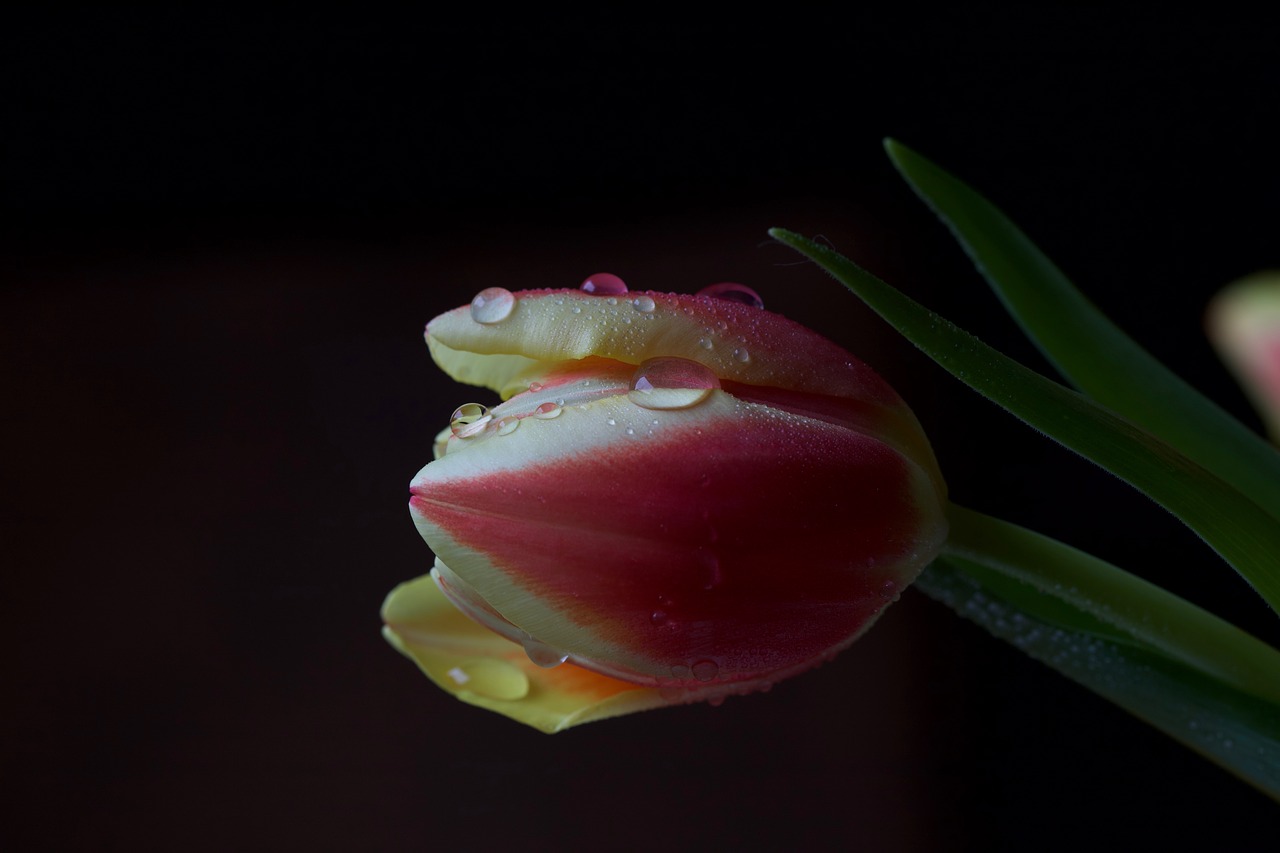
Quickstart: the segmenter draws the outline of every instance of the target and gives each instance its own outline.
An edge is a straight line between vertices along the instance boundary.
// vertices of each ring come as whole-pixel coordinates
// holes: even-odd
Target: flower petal
[[[568,664],[548,670],[531,663],[522,649],[468,619],[447,600],[428,574],[395,587],[383,604],[384,636],[396,649],[414,661],[435,684],[465,702],[496,712],[550,734],[575,725],[685,701],[681,696],[617,680]]]
[[[640,408],[624,397],[610,397],[567,408],[553,420],[526,419],[509,435],[490,433],[423,469],[411,484],[413,519],[441,559],[503,617],[542,642],[581,662],[648,683],[696,687],[695,663],[711,662],[717,682],[749,682],[768,672],[794,671],[849,643],[926,564],[945,536],[946,520],[929,472],[875,437],[823,421],[739,400],[718,390],[693,408],[661,411]]]
[[[1232,284],[1220,293],[1210,305],[1208,320],[1209,337],[1226,363],[1233,371],[1263,417],[1273,438],[1280,442],[1280,271],[1256,274]]]
[[[427,326],[426,337],[438,364],[455,379],[475,384],[479,378],[500,394],[517,371],[490,361],[495,356],[521,356],[535,361],[556,362],[596,356],[634,365],[655,356],[681,357],[707,365],[721,380],[860,399],[884,405],[902,405],[899,397],[877,374],[834,343],[780,315],[759,308],[713,297],[651,292],[604,298],[572,290],[518,291],[514,311],[500,323],[476,323],[467,305],[439,316]],[[640,311],[632,302],[643,298],[650,310]]]

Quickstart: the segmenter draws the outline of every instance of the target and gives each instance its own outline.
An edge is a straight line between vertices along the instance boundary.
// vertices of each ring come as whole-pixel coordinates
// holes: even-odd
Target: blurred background
[[[892,170],[879,141],[893,135],[969,181],[1004,208],[1126,331],[1232,412],[1259,424],[1202,337],[1203,305],[1226,282],[1280,262],[1280,170],[1273,158],[1280,77],[1271,38],[1248,21],[1158,19],[1114,10],[990,14],[847,11],[841,21],[668,18],[452,21],[440,16],[81,12],[12,18],[0,31],[0,201],[9,217],[0,245],[0,436],[3,440],[0,755],[6,782],[0,843],[6,849],[703,849],[969,850],[1190,847],[1269,849],[1276,804],[1166,738],[913,591],[840,659],[763,695],[624,718],[549,737],[448,698],[380,639],[378,608],[392,586],[429,570],[431,556],[406,516],[406,488],[454,406],[477,395],[442,379],[420,339],[425,321],[486,287],[573,287],[592,272],[613,271],[636,289],[689,292],[725,279],[753,286],[771,308],[816,328],[869,362],[903,393],[931,435],[956,501],[1039,529],[1140,573],[1277,643],[1280,633],[1265,605],[1191,534],[1125,485],[1037,436],[945,375],[823,274],[765,236],[774,224],[817,236],[1007,353],[1051,375],[947,234]]]

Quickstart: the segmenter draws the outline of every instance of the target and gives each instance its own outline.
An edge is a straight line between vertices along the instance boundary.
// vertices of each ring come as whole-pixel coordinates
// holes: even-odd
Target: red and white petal
[[[641,408],[622,396],[567,407],[554,419],[525,418],[507,435],[493,433],[423,469],[412,483],[412,512],[421,532],[441,559],[501,616],[539,641],[593,667],[649,684],[742,683],[803,668],[851,641],[935,554],[947,531],[941,501],[928,472],[881,440],[839,425],[746,402],[718,390],[689,410],[659,411]]]

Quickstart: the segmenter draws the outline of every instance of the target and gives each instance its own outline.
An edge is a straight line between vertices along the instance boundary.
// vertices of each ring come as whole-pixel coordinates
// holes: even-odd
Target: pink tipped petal
[[[475,368],[466,359],[514,354],[537,361],[565,361],[595,356],[634,365],[650,358],[676,356],[704,364],[723,380],[837,396],[853,397],[884,405],[902,405],[899,397],[876,373],[834,343],[778,314],[738,302],[707,296],[635,292],[608,298],[563,290],[517,291],[514,311],[500,323],[476,323],[468,305],[437,317],[427,327],[428,342],[449,354],[436,362],[453,377],[474,384],[474,377],[499,375],[503,371]],[[501,393],[503,382],[491,381],[488,385]]]
[[[1233,371],[1263,417],[1272,436],[1280,441],[1280,272],[1255,274],[1230,286],[1217,296],[1210,306],[1208,321],[1209,336],[1223,359]]]

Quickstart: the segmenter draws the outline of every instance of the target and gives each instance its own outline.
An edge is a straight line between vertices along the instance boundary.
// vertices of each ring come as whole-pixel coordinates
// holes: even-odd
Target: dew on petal
[[[708,697],[707,702],[711,707],[719,707],[724,704],[727,696],[721,695],[714,696]]]
[[[705,350],[712,350],[714,345],[713,342],[710,338],[704,337],[698,338],[698,345]]]
[[[750,354],[748,350],[740,347],[733,350],[732,355],[735,360],[742,363],[750,362]]]
[[[569,658],[567,654],[535,638],[526,634],[522,641],[524,649],[531,662],[542,668],[552,668],[565,662]]]
[[[707,296],[728,301],[736,302],[758,308],[763,308],[763,301],[757,292],[741,283],[724,282],[711,285],[697,292],[699,296]]]
[[[652,313],[655,309],[655,303],[653,299],[646,295],[641,295],[634,298],[631,303],[634,309],[642,313]]]
[[[451,416],[450,427],[453,435],[459,438],[470,438],[482,433],[492,416],[486,406],[475,403],[467,403],[457,408]]]
[[[544,402],[537,407],[533,413],[533,417],[540,419],[552,419],[557,417],[561,414],[563,410],[561,406],[554,402]]]
[[[470,306],[470,313],[473,320],[481,324],[495,324],[501,322],[511,315],[515,305],[515,297],[509,290],[499,287],[491,287],[483,290],[474,297]]]
[[[496,434],[500,436],[508,435],[516,430],[520,424],[520,418],[513,416],[508,416],[500,419],[496,423]]]
[[[719,675],[719,667],[714,661],[708,660],[701,660],[694,663],[691,668],[693,676],[699,681],[706,682],[714,680]]]
[[[680,664],[676,664],[671,667],[672,676],[677,679],[684,680],[689,678],[692,674],[692,670],[688,665]]]
[[[614,296],[627,293],[628,289],[622,279],[615,275],[608,273],[597,273],[587,278],[580,286],[580,290],[591,295],[604,296]]]
[[[528,389],[531,392],[537,392],[542,390],[544,384],[534,381],[529,384]]]
[[[662,610],[656,610],[651,613],[650,618],[651,623],[656,626],[664,625],[668,620],[668,614]]]
[[[676,357],[658,357],[642,362],[633,375],[628,396],[630,401],[644,408],[656,410],[671,410],[688,408],[708,398],[713,390],[720,388],[720,382],[711,370],[698,362]]]
[[[529,678],[515,665],[502,660],[478,658],[463,662],[448,670],[447,675],[460,690],[465,690],[486,698],[511,701],[522,699],[529,693]]]

